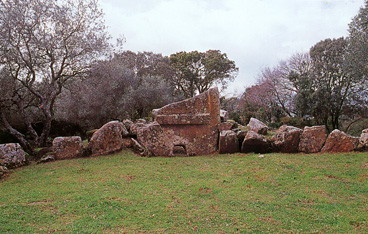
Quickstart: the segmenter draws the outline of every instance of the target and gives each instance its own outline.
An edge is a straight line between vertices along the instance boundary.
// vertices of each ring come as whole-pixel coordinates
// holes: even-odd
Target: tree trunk
[[[43,129],[40,138],[39,142],[40,146],[46,146],[47,144],[47,142],[51,128],[52,118],[50,115],[45,115],[46,119],[43,122]]]
[[[3,111],[1,114],[2,121],[7,131],[18,139],[20,144],[25,151],[31,155],[35,154],[34,153],[34,150],[30,143],[25,137],[24,135],[12,127],[7,120],[6,116],[5,115]]]

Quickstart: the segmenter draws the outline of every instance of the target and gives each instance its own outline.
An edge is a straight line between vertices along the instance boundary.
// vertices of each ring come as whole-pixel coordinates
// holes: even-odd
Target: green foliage
[[[297,127],[302,129],[306,126],[312,126],[316,125],[316,124],[313,118],[309,118],[293,117],[284,117],[282,118],[281,119],[281,123],[287,125]]]
[[[368,62],[368,26],[367,28],[368,22],[368,1],[365,1],[364,6],[360,9],[358,14],[354,17],[349,25],[349,44],[347,57],[348,67],[353,75],[360,78],[363,78],[365,84],[367,84]]]
[[[320,233],[368,233],[368,216],[366,210],[368,184],[367,177],[368,153],[302,155],[267,154],[263,159],[253,154],[217,155],[196,157],[166,158],[142,158],[129,152],[123,152],[115,155],[60,161],[45,164],[33,165],[14,171],[0,182],[0,233],[7,233],[141,233],[145,232],[156,233],[164,232],[169,233]]]
[[[225,53],[222,53],[218,50],[209,50],[205,52],[191,51],[193,52],[180,52],[170,55],[170,61],[175,70],[175,75],[173,83],[182,94],[187,98],[195,96],[196,94],[205,92],[214,85],[221,86],[223,90],[227,85],[229,81],[233,81],[237,74],[238,70],[234,61],[230,60]]]
[[[313,62],[314,69],[313,78],[313,84],[314,92],[312,95],[313,107],[312,105],[313,115],[319,124],[324,124],[331,131],[339,128],[339,123],[343,108],[347,103],[353,92],[355,86],[359,85],[348,72],[348,71],[344,69],[345,53],[348,43],[348,41],[343,38],[336,39],[327,39],[320,42],[313,46],[310,50],[310,55]]]
[[[345,132],[353,136],[355,136],[360,137],[363,130],[368,128],[368,120],[367,118],[364,118],[360,119],[356,120],[358,121],[353,121],[353,123],[345,122],[342,123],[342,126]]]

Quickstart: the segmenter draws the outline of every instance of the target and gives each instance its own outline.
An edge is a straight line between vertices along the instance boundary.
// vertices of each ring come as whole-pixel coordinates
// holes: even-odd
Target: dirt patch
[[[270,216],[268,217],[263,218],[259,218],[257,219],[266,223],[279,224],[280,224],[280,222],[274,219],[272,219],[274,218]]]
[[[135,176],[131,176],[129,175],[125,177],[125,179],[128,183],[129,182],[135,179]]]
[[[213,190],[209,188],[205,187],[200,187],[199,190],[200,193],[207,194],[211,193]]]
[[[27,203],[24,205],[31,206],[38,205],[42,205],[51,203],[51,201],[38,201],[40,202],[35,202]]]

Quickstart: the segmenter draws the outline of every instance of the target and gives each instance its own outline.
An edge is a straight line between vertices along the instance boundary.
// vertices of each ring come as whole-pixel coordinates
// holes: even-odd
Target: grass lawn
[[[368,153],[296,155],[274,154],[266,154],[264,158],[260,158],[255,154],[216,155],[197,157],[157,158],[143,158],[126,151],[115,155],[59,161],[39,165],[35,164],[15,170],[0,182],[0,233],[163,233],[334,233],[368,233]]]

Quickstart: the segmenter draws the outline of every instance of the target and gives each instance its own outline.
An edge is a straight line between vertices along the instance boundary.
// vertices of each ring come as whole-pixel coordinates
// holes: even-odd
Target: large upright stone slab
[[[270,144],[264,136],[255,132],[256,131],[249,131],[245,137],[241,147],[241,152],[244,153],[248,153],[252,152],[257,153],[267,153],[271,151],[271,147]]]
[[[55,154],[55,159],[59,160],[64,159],[68,159],[81,157],[83,153],[83,146],[81,137],[77,136],[74,136],[70,137],[58,137],[53,140],[53,147],[52,145],[54,156]]]
[[[219,144],[219,154],[227,154],[236,153],[240,152],[240,147],[238,138],[236,133],[230,130],[220,131]]]
[[[309,153],[315,153],[320,152],[325,143],[328,133],[327,135],[327,130],[325,126],[314,126],[312,127],[305,127],[303,132],[300,138],[300,140],[298,148],[300,152]]]
[[[324,146],[321,151],[322,153],[333,152],[349,152],[353,151],[356,147],[355,145],[356,145],[354,137],[352,137],[341,131],[337,129],[335,129],[335,130],[331,132],[327,138],[326,142]]]
[[[298,148],[300,139],[300,135],[302,134],[303,130],[295,127],[283,125],[278,129],[277,134],[272,137],[271,139],[273,147],[273,151],[277,152],[288,153],[294,153],[298,152]]]
[[[122,136],[128,135],[128,132],[125,127],[123,123],[116,121],[112,121],[102,126],[102,127],[94,133],[88,145],[87,149],[94,155],[103,155],[113,153],[121,150],[123,146],[123,140]]]
[[[218,151],[218,139],[219,135],[218,130],[218,125],[220,122],[220,107],[219,92],[217,88],[212,88],[206,92],[189,99],[179,102],[167,105],[159,109],[154,110],[153,112],[155,120],[161,127],[160,137],[155,136],[155,141],[160,141],[161,138],[170,152],[153,149],[158,147],[154,147],[150,149],[153,156],[175,156],[175,151],[180,151],[180,155],[185,155],[189,156],[210,154]],[[137,138],[140,143],[146,147],[152,143],[146,142],[150,137],[143,137],[147,140],[142,139],[143,134],[138,134]],[[154,134],[146,130],[146,134]]]

